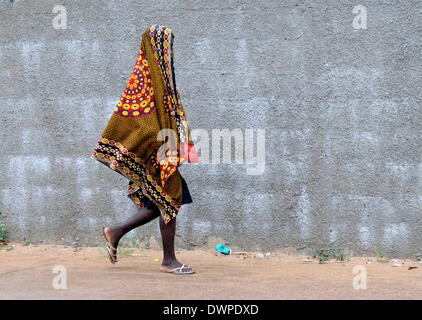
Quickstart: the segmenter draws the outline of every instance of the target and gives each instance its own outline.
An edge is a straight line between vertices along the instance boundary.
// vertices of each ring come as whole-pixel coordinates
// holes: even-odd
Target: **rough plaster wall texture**
[[[206,129],[210,135],[213,128],[266,128],[266,167],[263,175],[246,175],[247,164],[205,164],[184,166],[180,169],[189,184],[195,203],[184,207],[178,219],[178,246],[193,246],[218,237],[239,248],[252,250],[291,247],[312,249],[324,247],[353,249],[355,253],[383,252],[397,256],[412,256],[422,252],[421,71],[421,1],[364,1],[368,17],[368,30],[353,30],[353,4],[345,0],[337,1],[163,1],[60,1],[67,9],[67,30],[55,30],[52,25],[54,1],[0,1],[0,81],[1,130],[0,218],[7,223],[13,240],[61,243],[79,239],[81,244],[98,244],[100,226],[119,222],[137,211],[126,195],[126,180],[88,157],[99,135],[106,124],[130,74],[139,45],[140,34],[149,25],[157,23],[171,27],[175,33],[175,62],[177,82],[192,128]],[[159,242],[158,224],[153,223],[131,233],[128,238],[147,246]]]

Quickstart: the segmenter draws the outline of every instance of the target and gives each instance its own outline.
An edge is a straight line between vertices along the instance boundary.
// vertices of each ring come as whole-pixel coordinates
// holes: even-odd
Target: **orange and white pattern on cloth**
[[[173,43],[174,36],[172,30],[164,26],[154,25],[149,28],[149,35],[152,49],[157,62],[159,64],[164,81],[165,89],[163,100],[165,109],[168,114],[175,119],[176,126],[179,139],[179,148],[170,148],[165,151],[165,157],[159,158],[161,184],[164,186],[169,177],[176,171],[178,166],[186,160],[190,162],[200,162],[192,143],[189,143],[187,128],[187,122],[176,86],[176,80],[174,74]]]
[[[183,198],[183,188],[177,168],[184,162],[200,162],[190,137],[190,131],[176,87],[173,64],[173,54],[172,50],[173,34],[171,30],[163,26],[154,25],[146,30],[142,35],[141,44],[135,65],[120,100],[100,138],[91,156],[129,179],[129,196],[140,208],[144,202],[151,201],[159,208],[166,222],[175,217],[179,211]],[[157,137],[161,131],[167,129],[172,132],[173,138],[161,140]]]
[[[138,117],[150,114],[155,107],[154,96],[154,92],[148,62],[142,49],[139,50],[136,62],[130,77],[127,82],[126,87],[119,102],[115,108],[113,113],[126,117]]]
[[[152,49],[155,57],[161,69],[165,84],[164,105],[167,112],[175,119],[178,133],[180,137],[180,141],[183,145],[188,139],[185,125],[186,119],[181,104],[180,98],[176,86],[176,80],[174,75],[173,42],[174,36],[172,30],[164,26],[154,25],[150,27],[149,32]]]
[[[160,171],[160,177],[161,183],[164,187],[166,182],[169,178],[177,169],[180,162],[180,159],[179,154],[177,150],[167,150],[165,154],[165,158],[160,160],[159,159]]]

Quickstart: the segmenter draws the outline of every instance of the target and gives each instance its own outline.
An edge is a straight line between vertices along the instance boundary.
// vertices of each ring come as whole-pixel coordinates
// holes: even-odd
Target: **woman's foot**
[[[106,240],[108,244],[107,249],[109,254],[110,260],[110,262],[114,264],[118,261],[117,258],[117,248],[120,238],[114,230],[110,227],[104,227],[103,229],[103,233]]]
[[[176,260],[172,260],[174,261],[167,262],[163,262],[162,266],[160,268],[161,271],[164,272],[178,274],[194,274],[195,270],[191,267],[187,265],[181,263]]]

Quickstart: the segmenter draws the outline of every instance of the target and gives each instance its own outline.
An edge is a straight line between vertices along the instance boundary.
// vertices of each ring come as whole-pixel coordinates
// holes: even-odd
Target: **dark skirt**
[[[180,174],[182,185],[182,205],[184,204],[188,204],[193,202],[191,195],[186,182],[182,176]],[[140,201],[144,204],[144,207],[146,207],[150,209],[155,209],[156,207],[156,205],[151,201],[145,197]]]

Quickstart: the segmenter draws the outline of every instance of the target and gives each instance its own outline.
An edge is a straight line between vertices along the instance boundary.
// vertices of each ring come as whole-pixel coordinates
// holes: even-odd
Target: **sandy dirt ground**
[[[317,260],[308,257],[283,253],[272,253],[268,258],[256,258],[254,252],[243,255],[218,256],[211,250],[178,251],[179,260],[194,267],[197,273],[190,276],[159,273],[161,261],[161,252],[152,250],[126,249],[120,254],[120,260],[116,265],[109,264],[103,248],[73,248],[64,246],[44,245],[32,246],[14,245],[10,251],[4,249],[0,250],[0,299],[422,299],[422,264],[415,260],[401,260],[382,263],[372,257],[353,257],[348,262],[320,264]],[[64,275],[62,271],[53,274],[53,268],[58,265],[63,266],[66,270],[66,289],[54,289],[55,277]],[[362,269],[367,275],[367,289],[353,289],[353,280],[356,275],[363,276]],[[354,274],[353,270],[356,265],[362,266],[359,274]]]

